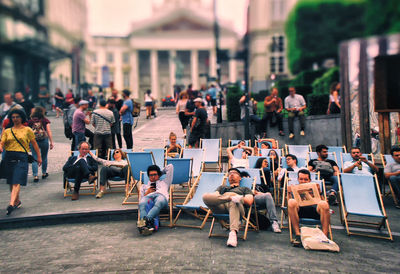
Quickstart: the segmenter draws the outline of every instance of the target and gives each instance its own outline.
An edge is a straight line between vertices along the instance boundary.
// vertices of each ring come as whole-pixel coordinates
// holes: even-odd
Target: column
[[[237,67],[236,60],[232,59],[230,59],[229,62],[229,81],[232,82],[232,83],[237,81]]]
[[[131,83],[130,84],[134,98],[139,98],[139,76],[138,57],[138,51],[136,50],[132,50],[130,54],[130,68],[131,66],[130,75],[130,79]]]
[[[194,90],[196,90],[200,88],[199,85],[199,81],[198,62],[198,51],[196,50],[192,50],[191,53],[191,75],[193,87]]]
[[[174,50],[170,50],[169,53],[169,65],[170,87],[169,86],[170,93],[173,97],[174,93],[174,89],[173,87],[176,83],[176,65],[175,61],[176,55],[176,51]]]
[[[151,82],[151,88],[152,96],[157,100],[161,99],[162,98],[158,98],[158,90],[159,86],[158,77],[158,52],[155,50],[151,50],[150,59],[150,64],[151,70],[150,68]]]
[[[211,49],[209,53],[209,76],[212,77],[216,77],[217,75],[217,63],[216,53],[215,49]]]

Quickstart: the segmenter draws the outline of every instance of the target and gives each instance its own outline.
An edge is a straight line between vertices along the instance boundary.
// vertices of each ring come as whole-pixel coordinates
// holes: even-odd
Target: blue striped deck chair
[[[250,178],[255,179],[255,183],[258,185],[262,184],[261,183],[262,176],[265,182],[265,177],[263,172],[262,169],[252,168],[247,169],[245,168],[238,168],[241,172],[245,171],[246,172],[250,175]]]
[[[273,150],[276,152],[279,157],[282,157],[282,149],[260,149],[260,155],[266,157],[264,156],[269,156],[270,151]]]
[[[270,163],[270,159],[269,157],[259,156],[248,156],[249,164],[249,168],[255,168],[256,164],[258,160],[258,159],[262,158],[266,158],[268,161],[268,163]]]
[[[392,156],[387,154],[381,154],[380,157],[381,157],[381,161],[383,165],[384,169],[388,164],[395,162]],[[399,202],[393,188],[391,183],[390,180],[387,180],[394,203],[398,206],[399,204]],[[383,184],[383,194],[386,195],[385,192],[385,184]]]
[[[87,183],[87,179],[83,179],[81,184],[80,191],[79,195],[96,195],[96,191],[97,185],[98,180],[97,179],[91,184]],[[73,189],[70,185],[70,184],[75,182],[75,178],[67,178],[63,175],[64,187],[64,198],[72,196],[72,193]],[[71,156],[78,156],[80,152],[78,151],[71,151]],[[93,154],[97,156],[99,151],[95,150],[90,150]],[[98,173],[98,172],[94,173],[97,177]],[[90,157],[90,156],[91,155],[87,156]]]
[[[140,179],[140,171],[147,172],[148,166],[155,164],[155,160],[152,152],[128,152],[127,157],[130,169],[131,179],[129,192],[126,194],[125,198],[122,203],[123,205],[130,204],[138,204],[138,201],[132,202],[128,201],[131,196],[138,196],[138,187],[137,185]],[[134,192],[135,187],[137,191]]]
[[[237,235],[240,239],[246,240],[247,238],[247,234],[249,227],[249,226],[253,229],[258,232],[259,230],[257,214],[256,206],[255,205],[255,200],[253,204],[253,205],[248,208],[247,207],[247,212],[244,214],[247,216],[241,216],[242,220],[246,221],[245,222],[244,227],[244,232],[243,236]],[[209,237],[227,237],[227,235],[217,234],[213,234],[214,225],[216,220],[221,220],[225,221],[229,223],[229,213],[211,213],[213,214],[213,218],[211,224],[209,233]],[[253,191],[254,191],[255,187],[255,179],[253,178],[242,178],[240,182],[240,186],[243,187],[247,187]],[[253,208],[256,216],[255,219],[258,223],[254,224],[250,221],[250,217],[253,210]],[[226,180],[226,185],[229,186],[229,182],[230,181]]]
[[[234,146],[238,144],[241,141],[243,140],[240,140],[233,140],[229,139],[228,142],[228,147]],[[244,140],[243,141],[245,142],[245,146],[250,147],[251,145],[251,140]]]
[[[301,168],[302,167],[307,167],[308,165],[307,158],[301,158],[297,157],[297,166]],[[282,157],[281,160],[281,167],[284,168],[288,168],[287,162],[286,161],[286,157]]]
[[[210,172],[202,172],[200,176],[198,176],[196,180],[192,186],[185,200],[182,205],[178,205],[176,206],[179,210],[174,220],[173,225],[176,226],[196,228],[202,229],[206,223],[209,216],[211,212],[208,208],[204,203],[202,197],[206,193],[214,192],[218,187],[223,184],[226,179],[226,175],[224,173]],[[177,224],[179,218],[183,212],[187,213],[196,218],[202,220],[201,226]],[[202,211],[205,212],[205,216],[201,214]]]
[[[328,152],[335,152],[337,157],[339,157],[340,153],[347,153],[347,150],[345,146],[328,146]]]
[[[146,148],[142,150],[145,152],[152,152],[154,157],[155,163],[157,165],[162,169],[165,167],[165,159],[166,152],[165,148]]]
[[[202,171],[202,164],[204,156],[204,151],[203,149],[193,148],[185,148],[183,151],[182,158],[192,158],[193,162],[191,163],[193,164],[192,175],[194,177],[198,177]]]
[[[339,180],[339,188],[341,203],[341,210],[342,224],[344,222],[348,235],[358,235],[386,239],[393,241],[393,237],[390,228],[385,208],[383,203],[381,194],[378,183],[377,176],[355,174],[341,173]],[[359,227],[376,228],[380,234],[368,233],[370,230],[355,230],[351,231],[349,227]],[[382,227],[386,227],[387,233],[383,234],[381,230]],[[366,218],[373,219],[370,221],[365,221]]]
[[[113,188],[117,188],[119,189],[123,188],[125,193],[125,196],[128,192],[130,190],[125,187],[127,186],[125,183],[125,178],[119,176],[115,176],[113,177],[108,179],[108,186],[111,191]],[[114,160],[113,156],[114,152],[114,149],[109,149],[107,153],[107,160],[113,161]],[[127,178],[127,182],[131,181],[130,180],[130,169],[128,169]],[[124,153],[131,152],[133,151],[130,149],[121,149]],[[112,183],[115,182],[117,183]]]
[[[203,170],[206,171],[205,166],[205,165],[212,164],[217,164],[217,171],[220,172],[222,167],[221,160],[221,156],[222,150],[221,152],[222,139],[200,139],[200,146],[203,150],[204,148],[204,153]]]
[[[307,158],[308,154],[308,152],[311,152],[311,145],[285,145],[286,154],[292,154],[296,156],[298,158]]]

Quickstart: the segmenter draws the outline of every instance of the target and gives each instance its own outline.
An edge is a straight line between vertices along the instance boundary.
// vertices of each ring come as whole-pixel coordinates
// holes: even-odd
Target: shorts
[[[154,104],[151,102],[145,102],[145,106],[148,107],[150,107]]]
[[[217,106],[216,101],[217,100],[212,98],[211,101],[211,105],[213,106]]]
[[[204,134],[202,132],[196,131],[194,131],[190,133],[188,141],[189,145],[194,146],[198,140],[199,142],[200,140],[200,138],[204,138]]]
[[[317,205],[314,205],[310,206],[300,207],[298,213],[299,218],[306,218],[311,219],[320,220],[320,216],[317,211]]]
[[[5,170],[10,171],[6,176],[7,184],[12,185],[18,185],[26,186],[27,182],[28,174],[28,167],[29,169],[27,153],[23,152],[11,151],[6,151],[6,154],[4,158],[5,164]]]

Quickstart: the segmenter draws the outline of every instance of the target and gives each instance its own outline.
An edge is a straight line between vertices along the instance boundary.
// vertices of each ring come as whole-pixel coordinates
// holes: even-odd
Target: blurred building
[[[56,86],[65,87],[73,85],[78,86],[81,81],[82,69],[84,69],[81,55],[84,48],[84,43],[86,32],[86,0],[59,0],[55,1],[45,0],[0,0],[0,93],[21,90],[36,100],[39,87],[43,85],[52,91]]]
[[[290,74],[288,66],[286,50],[285,23],[289,13],[298,0],[249,0],[248,24],[249,46],[249,78],[251,91],[256,92],[270,88],[274,81],[285,78]]]
[[[91,82],[100,84],[105,87],[111,86],[117,89],[130,88],[135,98],[143,98],[146,90],[151,89],[154,97],[160,99],[167,95],[173,95],[173,85],[187,85],[192,83],[194,89],[199,89],[201,85],[205,84],[216,77],[216,59],[213,10],[211,4],[205,4],[200,0],[165,0],[153,5],[152,10],[153,14],[151,18],[132,24],[131,30],[127,36],[121,37],[93,36],[90,40],[89,46],[92,58],[92,64],[91,68],[92,76]],[[224,56],[234,56],[238,43],[238,36],[229,23],[220,22],[220,47]],[[237,81],[237,65],[234,59],[226,60],[221,63],[221,83]]]

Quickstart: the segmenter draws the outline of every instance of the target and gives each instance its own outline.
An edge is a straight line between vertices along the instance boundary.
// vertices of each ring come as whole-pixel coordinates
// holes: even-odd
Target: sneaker
[[[42,179],[46,179],[49,175],[50,174],[46,173],[42,175]]]
[[[295,238],[292,243],[294,247],[301,247],[302,243],[301,241],[301,237],[300,235],[296,235]]]
[[[97,178],[97,176],[95,175],[89,175],[88,180],[89,184],[93,184],[93,183]]]
[[[283,131],[279,131],[279,136],[285,136],[285,133]]]
[[[39,177],[38,176],[34,176],[34,178],[33,182],[37,183],[38,181],[39,183]]]
[[[78,200],[79,200],[79,193],[75,192],[72,194],[71,200],[73,201]]]
[[[7,211],[6,215],[10,215],[15,208],[13,207],[15,206],[9,205],[8,206],[6,210]]]
[[[305,134],[304,130],[301,130],[300,133],[301,136],[305,136]]]
[[[141,220],[137,221],[137,227],[139,231],[140,234],[142,234],[143,228],[146,227],[146,221],[143,219],[139,219]]]
[[[14,207],[14,209],[19,209],[22,205],[21,201],[19,201],[18,204],[17,203]]]
[[[236,231],[232,230],[231,232],[230,230],[229,236],[227,242],[227,246],[230,247],[236,247],[237,245],[237,235]]]
[[[289,134],[289,139],[293,139],[295,135],[292,133]]]
[[[330,192],[332,193],[328,195],[328,201],[329,205],[336,205],[338,204],[336,196],[334,192]]]
[[[99,191],[96,196],[97,199],[102,198],[104,195],[104,191]]]
[[[281,228],[280,230],[279,225],[277,221],[273,221],[272,226],[271,224],[272,230],[274,233],[281,233]]]

